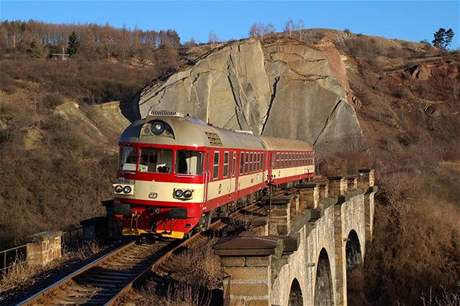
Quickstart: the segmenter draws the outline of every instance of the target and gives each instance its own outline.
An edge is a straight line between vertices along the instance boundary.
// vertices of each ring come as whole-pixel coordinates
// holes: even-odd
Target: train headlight
[[[121,185],[117,185],[114,187],[114,191],[117,193],[121,193],[123,190],[123,186]]]
[[[154,121],[151,126],[151,130],[153,134],[158,135],[162,134],[164,132],[165,128],[164,124],[162,122],[158,121]]]
[[[126,195],[127,194],[131,193],[132,189],[130,186],[127,186],[123,187],[123,191]]]
[[[191,190],[185,190],[183,194],[183,197],[187,199],[190,199],[192,197],[193,193]]]
[[[183,196],[184,192],[180,189],[175,189],[174,192],[174,197],[177,198],[181,198]]]

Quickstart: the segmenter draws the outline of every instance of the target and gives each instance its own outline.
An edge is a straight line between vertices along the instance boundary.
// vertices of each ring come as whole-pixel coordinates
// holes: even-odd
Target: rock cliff
[[[191,66],[170,76],[166,81],[154,83],[144,89],[140,95],[138,103],[140,115],[144,117],[152,110],[172,110],[190,114],[217,126],[232,129],[252,130],[255,134],[290,138],[303,139],[315,145],[316,149],[325,152],[332,152],[346,148],[355,149],[363,143],[362,132],[354,108],[347,100],[349,90],[345,67],[341,56],[331,43],[310,47],[300,42],[288,39],[262,43],[254,38],[228,44],[217,48]]]

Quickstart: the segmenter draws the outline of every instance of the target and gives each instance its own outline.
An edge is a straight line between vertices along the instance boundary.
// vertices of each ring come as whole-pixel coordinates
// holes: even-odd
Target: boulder
[[[190,67],[171,75],[166,81],[153,83],[141,92],[138,102],[140,116],[144,117],[152,110],[166,110],[177,111],[195,116],[216,126],[232,129],[252,130],[256,135],[283,137],[304,140],[315,145],[316,149],[328,153],[343,150],[345,144],[355,148],[363,143],[362,131],[353,106],[347,100],[350,91],[345,69],[338,51],[328,44],[319,48],[311,48],[300,42],[293,40],[278,40],[264,45],[257,39],[249,39],[228,44],[213,51]]]

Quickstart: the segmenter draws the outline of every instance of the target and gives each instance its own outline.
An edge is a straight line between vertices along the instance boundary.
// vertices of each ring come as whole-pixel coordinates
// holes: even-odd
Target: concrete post
[[[310,209],[317,208],[318,206],[320,196],[319,189],[319,188],[316,183],[305,183],[307,184],[302,184],[296,185],[296,187],[299,191],[300,196],[300,200],[301,206],[305,209]]]
[[[224,305],[229,306],[251,306],[255,305],[266,306],[271,306],[270,300],[272,279],[272,271],[271,267],[273,258],[279,248],[279,243],[277,238],[246,236],[242,237],[225,238],[218,242],[214,247],[216,254],[220,256],[223,269],[226,276],[224,279]]]
[[[252,228],[251,231],[257,236],[268,236],[269,234],[269,229],[267,220],[265,217],[261,217],[253,220],[250,224]]]
[[[373,187],[375,184],[375,170],[373,169],[360,169],[359,171],[358,184],[358,188],[359,188],[365,191],[370,187]]]
[[[288,235],[291,230],[291,215],[290,210],[291,208],[292,196],[279,196],[271,198],[271,210],[269,214],[269,235]]]
[[[365,240],[366,250],[368,247],[370,242],[372,241],[373,231],[374,210],[375,208],[374,200],[374,196],[377,191],[377,186],[372,186],[374,187],[369,188],[365,194],[364,195],[364,203],[365,225]]]
[[[50,231],[40,233],[30,236],[31,242],[27,243],[26,248],[26,260],[28,264],[33,265],[39,265],[43,266],[47,264],[53,260],[62,257],[61,241],[62,242],[62,231]]]
[[[346,179],[340,176],[336,176],[334,177],[328,177],[329,183],[329,196],[333,197],[337,197],[341,195],[344,195],[347,191],[347,187],[348,187]]]
[[[350,190],[357,189],[358,187],[358,176],[352,175],[354,176],[347,176],[347,189]]]
[[[329,181],[327,180],[325,180],[318,183],[319,189],[319,194],[320,200],[327,198],[329,195]]]

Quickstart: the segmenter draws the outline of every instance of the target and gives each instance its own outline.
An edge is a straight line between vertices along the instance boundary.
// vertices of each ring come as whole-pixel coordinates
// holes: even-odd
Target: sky
[[[247,37],[250,26],[254,23],[272,23],[278,31],[282,31],[286,22],[290,17],[293,21],[303,20],[305,28],[329,28],[341,30],[348,29],[352,32],[415,41],[432,40],[434,32],[441,27],[453,29],[455,35],[452,48],[460,48],[460,1],[418,1],[410,0],[376,1],[372,0],[364,1],[192,1],[40,1],[16,1],[0,0],[0,20],[35,20],[52,23],[84,23],[110,24],[117,27],[137,28],[147,30],[174,29],[178,32],[182,42],[188,41],[192,38],[200,42],[207,42],[211,31],[216,33],[219,39],[226,40]]]

